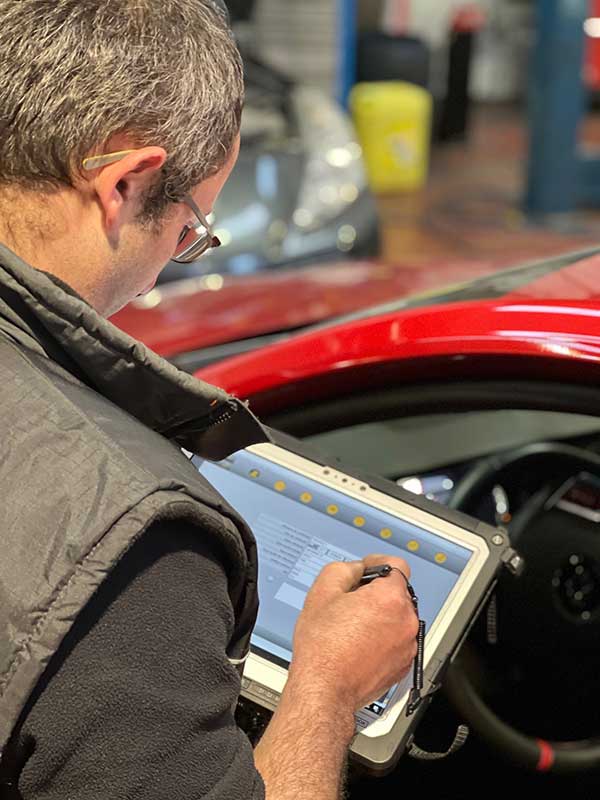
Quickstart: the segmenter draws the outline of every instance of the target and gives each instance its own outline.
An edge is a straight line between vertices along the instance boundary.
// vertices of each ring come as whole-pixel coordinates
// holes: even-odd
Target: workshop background
[[[431,128],[415,108],[413,143],[406,108],[410,94],[385,95],[379,100],[389,108],[371,109],[372,118],[364,123],[373,127],[393,125],[391,104],[396,104],[397,124],[409,142],[400,155],[403,163],[384,193],[375,186],[381,230],[381,254],[383,261],[439,270],[443,281],[444,260],[458,258],[505,264],[596,243],[599,218],[593,209],[600,197],[594,197],[594,162],[578,156],[578,149],[588,148],[599,140],[600,128],[594,109],[600,76],[600,4],[509,0],[488,0],[467,4],[453,0],[304,0],[301,4],[282,0],[257,0],[249,20],[239,25],[262,58],[300,82],[320,87],[346,103],[352,85],[358,81],[405,81],[429,90],[433,103]],[[410,183],[411,160],[430,156],[430,167],[421,184]],[[418,153],[418,138],[430,136],[429,153]],[[379,139],[381,150],[387,148],[383,133]]]

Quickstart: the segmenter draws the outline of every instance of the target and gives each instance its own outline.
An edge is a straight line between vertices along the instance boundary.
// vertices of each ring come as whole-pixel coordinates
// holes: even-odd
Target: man
[[[181,448],[217,459],[267,436],[244,404],[181,373],[103,319],[152,286],[162,267],[173,255],[186,263],[216,243],[205,219],[237,159],[243,91],[242,68],[224,16],[210,0],[0,0],[0,475],[2,535],[0,549],[0,795],[31,799],[100,798],[245,800],[249,798],[330,800],[339,795],[345,753],[353,734],[353,712],[405,674],[415,654],[416,621],[403,579],[398,573],[353,592],[365,567],[382,558],[327,566],[309,594],[295,633],[294,659],[278,711],[254,754],[233,718],[240,682],[237,666],[245,655],[257,608],[255,545],[248,527],[186,460]],[[407,574],[403,560],[385,558]],[[378,636],[384,619],[388,635]]]

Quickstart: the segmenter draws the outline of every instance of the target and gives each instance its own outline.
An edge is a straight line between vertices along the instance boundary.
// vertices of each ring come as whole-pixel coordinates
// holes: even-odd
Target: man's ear
[[[111,237],[117,236],[121,225],[136,218],[140,212],[143,199],[154,183],[167,158],[166,151],[160,147],[144,147],[132,151],[118,161],[103,167],[93,179],[93,189],[102,209],[105,226]]]

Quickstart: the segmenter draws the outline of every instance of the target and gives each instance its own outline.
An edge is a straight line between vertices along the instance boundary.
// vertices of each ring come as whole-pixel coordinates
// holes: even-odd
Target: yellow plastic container
[[[404,82],[376,82],[357,84],[351,92],[350,105],[362,149],[371,187],[374,192],[382,193],[414,190],[423,186],[427,177],[429,161],[432,109],[432,99],[430,93],[423,88]]]

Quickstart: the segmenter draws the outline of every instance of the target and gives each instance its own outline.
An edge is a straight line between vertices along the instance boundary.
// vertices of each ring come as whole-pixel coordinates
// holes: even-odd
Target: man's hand
[[[388,577],[374,579],[370,584],[356,588],[366,567],[388,563],[409,577],[410,569],[403,559],[374,554],[359,562],[331,564],[324,568],[308,594],[295,630],[293,656],[287,684],[273,718],[255,752],[255,762],[265,782],[267,800],[339,800],[343,778],[343,765],[349,744],[354,734],[354,711],[380,696],[393,684],[406,675],[415,656],[418,622],[403,576],[394,570]]]
[[[387,563],[410,578],[410,569],[403,559],[381,555],[372,555],[362,561],[346,563],[332,563],[324,568],[308,594],[295,631],[290,680],[309,683],[325,696],[356,710],[382,695],[388,688],[406,675],[415,656],[418,621],[403,576],[394,569],[387,577],[374,579],[370,584],[356,588],[366,567]]]

